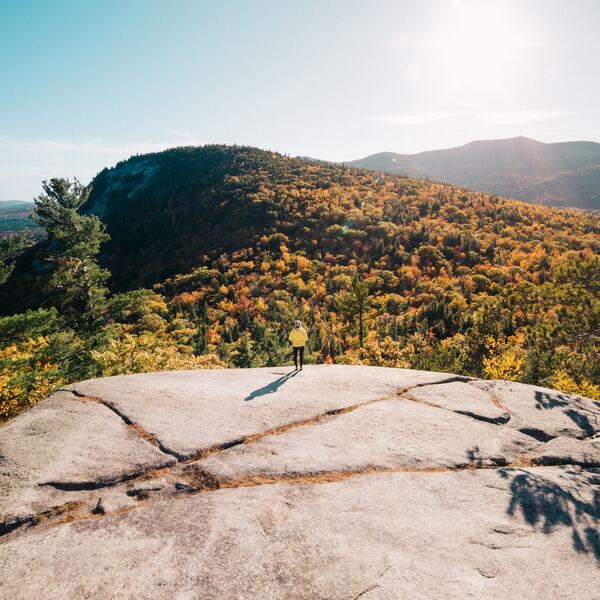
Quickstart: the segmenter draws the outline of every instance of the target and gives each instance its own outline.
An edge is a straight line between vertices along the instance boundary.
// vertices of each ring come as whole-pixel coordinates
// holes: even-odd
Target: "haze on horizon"
[[[242,144],[329,160],[351,160],[382,151],[406,153],[460,145],[475,139],[495,139],[522,135],[546,142],[577,140],[600,141],[600,72],[599,3],[594,0],[565,1],[557,0],[427,0],[420,2],[375,0],[367,4],[356,0],[303,1],[298,3],[234,1],[209,2],[149,0],[78,2],[71,0],[13,2],[0,0],[0,117],[0,199],[30,199],[40,192],[42,180],[57,176],[76,176],[87,183],[99,170],[131,155],[178,145],[213,143]]]

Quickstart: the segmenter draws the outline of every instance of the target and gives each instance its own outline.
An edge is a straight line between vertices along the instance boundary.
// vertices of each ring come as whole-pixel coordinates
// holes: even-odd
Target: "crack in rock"
[[[459,410],[453,410],[452,412],[473,418],[474,419],[496,425],[504,425],[510,420],[510,416],[508,414],[504,414],[496,418],[488,417],[474,413],[469,411]]]
[[[481,387],[473,386],[474,383],[483,380],[472,379],[466,383],[470,385],[487,393],[493,403],[501,410],[508,415],[507,421],[510,420],[512,413],[509,408],[505,405],[497,394],[492,390],[485,386]]]
[[[38,486],[48,486],[63,491],[89,491],[106,488],[113,487],[126,482],[140,478],[152,471],[164,469],[166,467],[156,467],[137,471],[118,477],[105,479],[98,481],[65,482],[61,481],[50,481],[38,483]]]
[[[172,456],[179,461],[186,457],[167,447],[153,434],[145,430],[138,424],[133,421],[112,403],[104,400],[99,397],[87,395],[75,390],[65,390],[82,400],[85,400],[97,403],[106,407],[120,417],[128,427],[131,430],[139,437],[145,440],[157,448],[164,453]]]
[[[509,464],[502,459],[488,463],[478,462],[469,462],[458,465],[448,466],[416,467],[403,467],[367,466],[356,469],[321,471],[311,473],[291,471],[283,474],[271,475],[266,474],[224,477],[219,477],[202,469],[200,465],[188,465],[182,475],[197,492],[207,492],[222,489],[232,489],[284,483],[289,484],[312,484],[333,483],[365,475],[409,473],[425,474],[483,470],[506,469],[514,469],[534,466],[528,456],[524,456]]]
[[[139,425],[133,421],[113,404],[105,401],[101,398],[84,394],[76,390],[67,390],[79,399],[93,402],[103,405],[112,411],[123,420],[130,430],[167,454],[171,455],[180,463],[187,464],[199,461],[211,455],[242,444],[250,444],[268,436],[280,435],[299,427],[316,425],[329,418],[348,413],[370,404],[398,399],[404,394],[413,389],[429,386],[458,382],[469,382],[471,378],[460,376],[452,376],[436,382],[420,383],[400,389],[392,394],[371,400],[336,409],[332,409],[312,417],[295,421],[267,430],[250,434],[241,438],[224,442],[207,448],[201,449],[192,456],[186,456],[166,447],[155,435],[148,432]],[[165,467],[156,467],[125,475],[112,481],[108,480],[103,482],[92,481],[72,483],[68,482],[49,482],[39,485],[49,485],[65,491],[92,490],[104,487],[110,487],[129,480],[143,477]]]
[[[355,597],[353,600],[358,600],[358,599],[371,591],[380,587],[379,584],[375,584],[367,588],[356,596]]]
[[[164,490],[149,489],[147,494],[142,494],[135,505],[104,513],[92,510],[98,504],[98,496],[93,501],[93,506],[87,513],[83,512],[84,500],[77,500],[65,504],[63,508],[51,509],[38,514],[0,524],[0,535],[5,535],[25,526],[34,526],[47,522],[54,524],[67,523],[66,516],[71,520],[84,520],[131,510],[150,502],[187,497],[192,494],[204,493],[220,489],[230,489],[280,483],[293,484],[315,484],[341,481],[354,477],[378,473],[432,473],[484,469],[507,469],[529,467],[538,464],[529,456],[522,456],[510,464],[502,457],[494,457],[488,462],[472,461],[450,467],[389,468],[372,466],[354,470],[332,471],[309,473],[287,473],[283,475],[263,475],[220,478],[202,469],[198,463],[211,454],[224,451],[239,444],[251,444],[267,436],[278,435],[299,427],[311,426],[370,404],[393,400],[410,400],[480,420],[500,424],[505,423],[463,411],[458,411],[412,397],[409,392],[414,389],[457,382],[468,383],[474,379],[460,376],[452,376],[436,382],[417,384],[403,388],[389,395],[337,409],[333,409],[312,417],[300,420],[200,450],[192,458],[182,458],[181,454],[169,449],[154,435],[146,431],[113,405],[98,398],[75,391],[70,392],[78,398],[102,404],[119,416],[134,433],[177,460],[176,464],[166,467],[147,468],[115,478],[101,481],[73,482],[50,481],[41,484],[66,492],[89,491],[112,488],[118,493],[118,487],[128,483],[142,482],[161,475],[169,480]],[[570,461],[557,458],[552,465],[572,465]],[[495,403],[500,408],[506,408]]]
[[[141,494],[136,504],[105,512],[96,510],[100,498],[92,499],[91,503],[80,500],[75,500],[34,515],[0,524],[0,537],[13,533],[17,534],[18,530],[42,525],[55,526],[70,522],[95,520],[108,516],[125,513],[140,507],[167,500],[173,501],[194,495],[216,491],[280,484],[312,485],[339,482],[358,477],[376,474],[397,474],[406,473],[429,474],[468,471],[491,470],[507,471],[531,467],[543,469],[546,465],[535,465],[527,455],[507,465],[502,460],[495,463],[468,463],[447,467],[393,467],[369,466],[354,470],[328,471],[309,473],[288,473],[281,475],[261,475],[221,478],[200,468],[196,465],[177,465],[164,471],[169,471],[168,475],[175,475],[178,480],[175,484],[172,479],[161,486],[148,486],[150,491],[157,490],[157,495]],[[575,466],[582,471],[596,472],[596,468],[587,468],[567,462],[560,462],[558,466]],[[176,474],[172,473],[177,468],[182,470]]]
[[[504,425],[510,421],[510,414],[506,413],[496,417],[489,417],[465,410],[449,408],[433,402],[417,398],[409,393],[416,385],[400,393],[400,398],[438,409],[443,410],[464,416],[480,421],[489,423],[495,425]],[[427,386],[418,386],[422,388]]]
[[[84,502],[80,500],[74,500],[41,512],[35,514],[5,522],[0,523],[0,537],[8,534],[17,529],[25,526],[34,527],[46,522],[52,522],[52,526],[76,520],[77,516],[85,506]]]

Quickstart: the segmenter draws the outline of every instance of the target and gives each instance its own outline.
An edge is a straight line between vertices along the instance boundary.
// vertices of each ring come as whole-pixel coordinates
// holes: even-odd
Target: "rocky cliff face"
[[[333,598],[340,599],[429,598],[595,598],[600,588],[600,405],[592,400],[510,382],[472,380],[447,374],[371,367],[317,366],[292,375],[287,368],[159,373],[92,380],[67,387],[0,429],[0,582],[1,598]]]

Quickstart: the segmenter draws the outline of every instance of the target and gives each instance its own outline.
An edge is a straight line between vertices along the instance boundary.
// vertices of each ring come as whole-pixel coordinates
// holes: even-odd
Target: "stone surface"
[[[499,472],[490,470],[441,473],[367,475],[335,483],[317,484],[281,484],[218,491],[144,506],[128,512],[99,519],[63,525],[7,540],[0,556],[0,572],[3,576],[2,596],[13,600],[34,598],[239,599],[356,599],[429,599],[462,600],[469,597],[491,599],[598,598],[600,573],[588,529],[593,508],[591,475],[551,468]]]
[[[595,467],[600,467],[600,439],[596,440],[582,440],[566,437],[559,437],[549,441],[541,446],[538,451],[533,454],[533,460],[535,464],[551,465],[556,464],[570,464]]]
[[[166,479],[150,479],[148,480],[142,481],[134,484],[129,487],[128,491],[128,495],[136,495],[146,493],[144,492],[157,491],[163,489],[167,484]]]
[[[94,487],[155,468],[172,465],[176,462],[174,458],[163,453],[129,429],[123,421],[109,409],[97,403],[78,399],[68,392],[58,392],[0,429],[0,521],[6,522],[44,511],[63,502],[73,494],[66,489],[60,490],[49,484],[56,483],[63,488]]]
[[[508,426],[526,431],[544,441],[555,437],[564,436],[582,439],[600,433],[600,404],[590,399],[572,396],[547,388],[525,385],[520,383],[505,381],[480,381],[473,384],[489,392],[506,407],[511,416]]]
[[[503,423],[509,420],[508,412],[495,404],[488,393],[472,385],[462,382],[454,382],[440,385],[418,388],[410,392],[409,396],[417,400],[485,421],[496,423]]]
[[[486,382],[444,374],[364,367],[318,366],[289,377],[287,368],[147,374],[82,382],[56,394],[0,429],[0,599],[25,599],[274,599],[388,600],[409,599],[600,598],[600,476],[596,402],[509,382]]]
[[[536,440],[514,430],[467,418],[461,415],[406,400],[398,399],[370,404],[311,426],[293,429],[282,435],[267,436],[251,444],[238,445],[225,452],[214,454],[197,463],[197,468],[217,477],[306,474],[328,471],[354,471],[371,467],[378,469],[426,469],[462,467],[475,463],[485,465],[514,463],[523,455],[531,452],[541,445]]]
[[[188,458],[216,445],[231,444],[245,437],[303,419],[309,419],[331,410],[336,410],[398,392],[405,387],[443,381],[453,376],[448,374],[372,367],[340,366],[332,368],[319,365],[291,375],[290,369],[242,369],[156,373],[91,380],[66,387],[80,393],[101,398],[112,405],[121,413],[158,438],[163,446],[179,454],[181,458]]]

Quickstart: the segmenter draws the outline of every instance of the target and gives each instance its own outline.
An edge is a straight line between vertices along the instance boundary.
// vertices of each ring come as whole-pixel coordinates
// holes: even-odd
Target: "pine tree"
[[[6,238],[0,239],[0,285],[4,284],[14,269],[14,261],[17,257],[29,244],[29,242],[26,236],[22,234],[17,234]]]
[[[102,244],[110,239],[103,224],[97,217],[81,215],[76,210],[86,202],[91,189],[83,186],[76,178],[73,182],[66,179],[51,179],[49,183],[43,182],[44,192],[35,201],[34,221],[46,229],[48,239],[44,252],[44,259],[50,264],[50,274],[46,281],[49,303],[57,307],[62,317],[72,322],[77,329],[90,329],[104,312],[107,293],[106,283],[110,275],[109,271],[101,268],[96,260]]]
[[[197,325],[197,333],[194,342],[194,353],[197,355],[202,355],[207,353],[208,346],[207,337],[207,332],[209,321],[208,307],[205,301],[201,307],[199,313],[197,314],[194,308],[194,320]]]
[[[233,363],[236,367],[243,368],[249,368],[254,366],[254,360],[255,354],[252,341],[248,333],[243,333],[239,339],[236,348],[232,354]]]
[[[359,343],[359,347],[363,348],[364,340],[365,314],[369,305],[369,289],[368,284],[357,275],[352,280],[350,292],[341,300],[339,308],[350,317],[355,317],[358,321]]]

